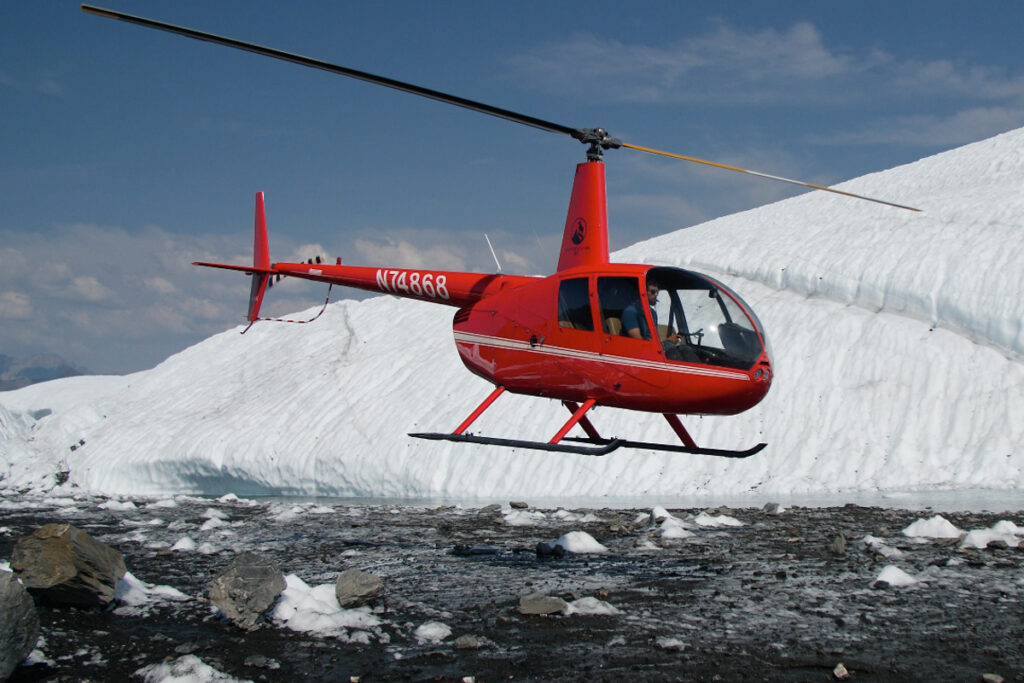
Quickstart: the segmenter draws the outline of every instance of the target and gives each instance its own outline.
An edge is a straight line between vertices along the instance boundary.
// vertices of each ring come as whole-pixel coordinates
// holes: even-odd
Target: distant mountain
[[[89,374],[87,370],[74,365],[54,354],[40,354],[23,357],[13,357],[0,354],[0,391],[9,391],[33,384],[65,377]]]

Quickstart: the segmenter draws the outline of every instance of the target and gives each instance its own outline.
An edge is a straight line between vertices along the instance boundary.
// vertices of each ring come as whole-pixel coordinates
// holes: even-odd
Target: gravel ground
[[[674,540],[646,509],[556,510],[402,506],[198,500],[136,501],[135,509],[103,509],[104,499],[53,500],[9,495],[0,505],[0,560],[9,560],[16,539],[49,522],[69,522],[124,553],[129,573],[149,584],[172,587],[189,597],[91,611],[39,606],[43,637],[37,654],[11,676],[11,681],[128,680],[144,666],[191,656],[234,678],[258,680],[579,680],[765,680],[774,681],[875,680],[982,681],[985,674],[1024,681],[1024,544],[994,543],[983,549],[964,548],[960,539],[909,539],[901,530],[934,512],[852,506],[824,508],[669,510],[688,525],[692,536]],[[358,567],[384,579],[386,596],[371,612],[380,625],[328,635],[294,631],[270,620],[256,631],[244,632],[219,616],[206,599],[210,578],[241,550],[253,550],[313,586],[331,583],[345,568]],[[539,616],[520,614],[520,597],[537,591],[616,613]],[[582,530],[608,548],[607,553],[538,556],[537,545]],[[1024,526],[1024,511],[941,514],[960,530],[988,529],[1002,519]],[[875,581],[890,564],[918,580],[911,585],[888,585]],[[694,522],[703,511],[702,522],[740,521],[743,526],[700,526]],[[197,542],[196,550],[171,550],[185,535]],[[443,623],[452,634],[439,640],[437,625],[417,635],[417,628]]]

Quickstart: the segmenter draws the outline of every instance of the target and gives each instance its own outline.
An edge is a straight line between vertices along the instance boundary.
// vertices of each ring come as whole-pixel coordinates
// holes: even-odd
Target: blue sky
[[[272,260],[341,255],[346,263],[492,270],[484,233],[490,236],[507,272],[546,273],[553,270],[575,164],[584,160],[584,146],[559,136],[313,70],[85,14],[72,2],[11,2],[0,12],[0,354],[53,352],[96,372],[122,373],[151,367],[170,354],[241,321],[249,287],[245,277],[190,267],[192,259],[249,261],[253,194],[265,191]],[[600,127],[634,143],[828,185],[894,166],[1024,125],[1024,52],[1018,47],[1024,4],[1017,2],[583,2],[149,2],[97,0],[98,5],[258,43],[403,80],[575,127]],[[612,248],[792,195],[786,186],[619,149],[606,155]],[[280,315],[320,303],[325,291],[306,283],[290,283],[271,292],[265,312]]]

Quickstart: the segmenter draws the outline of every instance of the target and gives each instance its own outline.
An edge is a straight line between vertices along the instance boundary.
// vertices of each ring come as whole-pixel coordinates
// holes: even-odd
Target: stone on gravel
[[[470,634],[465,634],[455,639],[452,644],[455,649],[462,650],[477,650],[487,646],[491,643],[485,638]]]
[[[384,582],[377,576],[359,569],[353,568],[344,571],[338,576],[335,587],[335,594],[340,606],[344,608],[351,608],[370,604],[382,596],[384,592]]]
[[[843,532],[839,532],[834,539],[830,546],[830,550],[834,556],[841,557],[846,556],[847,540]]]
[[[71,524],[46,524],[29,535],[21,537],[16,543],[11,558],[10,566],[27,589],[43,601],[54,605],[84,607],[101,607],[109,604],[114,598],[118,581],[127,573],[122,553],[96,540]]]
[[[561,598],[546,595],[539,592],[535,592],[520,598],[519,610],[521,614],[532,615],[545,615],[563,612],[568,607],[568,603]]]
[[[285,579],[278,565],[272,561],[250,552],[243,552],[235,557],[227,567],[212,579],[209,586],[209,594],[211,602],[218,607],[225,616],[238,626],[247,630],[255,629],[260,618],[274,603],[286,587]]]
[[[566,550],[562,545],[558,544],[553,545],[543,542],[539,542],[536,546],[536,555],[539,557],[551,557],[560,558],[564,557]]]
[[[513,509],[528,509],[529,507],[528,503],[520,501],[510,501],[509,506]]]
[[[0,681],[5,680],[30,653],[39,638],[40,624],[33,600],[24,587],[10,572],[0,570]]]

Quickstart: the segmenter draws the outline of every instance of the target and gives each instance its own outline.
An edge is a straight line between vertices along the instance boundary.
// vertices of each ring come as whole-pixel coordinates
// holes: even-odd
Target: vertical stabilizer
[[[251,289],[247,320],[253,322],[258,319],[260,308],[270,276],[270,261],[264,205],[264,197],[262,192],[257,192],[255,200],[253,267]]]
[[[607,211],[604,167],[601,161],[589,161],[577,165],[557,269],[559,271],[578,266],[603,264],[609,262]]]

